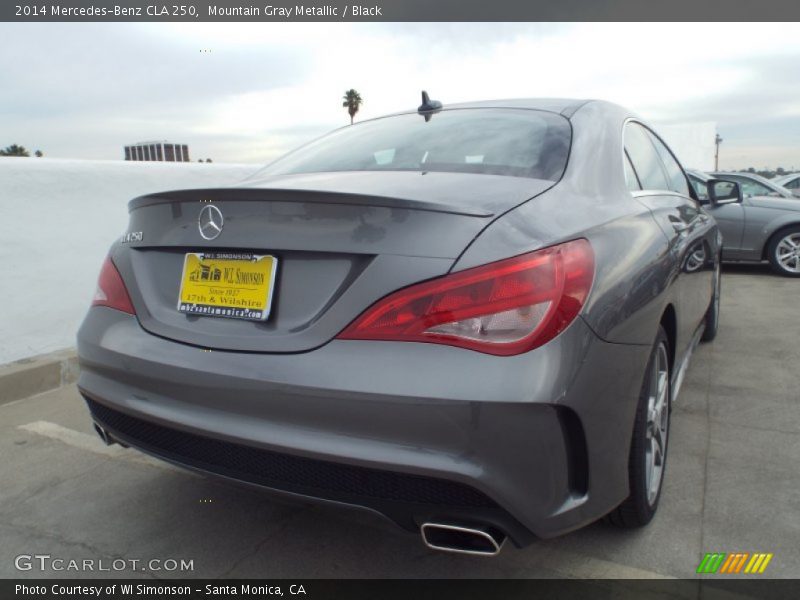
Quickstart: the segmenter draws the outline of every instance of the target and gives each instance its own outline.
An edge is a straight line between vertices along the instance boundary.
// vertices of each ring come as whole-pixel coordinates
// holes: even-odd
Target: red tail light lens
[[[379,301],[360,316],[339,335],[339,339],[412,341],[446,344],[496,355],[515,355],[539,347],[555,337],[573,321],[583,306],[590,290],[594,275],[594,255],[588,240],[581,239],[449,275],[400,290]]]
[[[135,314],[135,310],[130,300],[127,290],[121,277],[110,257],[106,257],[101,269],[95,294],[92,301],[92,306],[105,306],[131,314]]]

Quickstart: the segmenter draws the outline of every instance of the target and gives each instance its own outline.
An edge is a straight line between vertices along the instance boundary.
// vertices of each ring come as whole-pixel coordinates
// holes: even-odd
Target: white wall
[[[717,122],[698,122],[696,123],[662,125],[655,128],[677,156],[684,168],[690,168],[705,171],[714,171],[715,139],[717,132]]]
[[[162,190],[227,185],[238,181],[253,173],[261,165],[236,165],[197,163],[157,163],[0,157],[0,364],[74,345],[75,334],[91,300],[100,266],[110,245],[127,227],[127,201],[138,195]]]

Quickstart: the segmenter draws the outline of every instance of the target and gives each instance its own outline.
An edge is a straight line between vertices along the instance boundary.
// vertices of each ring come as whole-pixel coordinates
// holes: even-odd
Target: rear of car
[[[488,251],[476,266],[458,261],[482,252],[477,240],[505,214],[553,189],[566,170],[574,134],[569,120],[557,110],[476,107],[441,111],[429,120],[413,112],[346,127],[285,157],[235,188],[165,192],[132,200],[128,231],[112,247],[101,273],[95,300],[78,334],[81,388],[101,436],[190,468],[290,494],[371,508],[412,531],[426,524],[478,523],[492,545],[508,535],[518,545],[581,527],[625,499],[628,438],[646,356],[639,345],[604,342],[579,315],[595,282],[596,256],[590,240],[571,229],[549,242],[527,238],[517,243],[511,228],[504,240],[514,251]]]

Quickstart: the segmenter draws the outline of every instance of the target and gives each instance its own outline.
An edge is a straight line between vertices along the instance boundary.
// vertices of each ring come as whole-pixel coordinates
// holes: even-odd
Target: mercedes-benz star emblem
[[[212,240],[218,237],[222,230],[224,223],[224,219],[221,210],[213,205],[206,205],[200,212],[198,219],[198,228],[201,236],[207,240]]]

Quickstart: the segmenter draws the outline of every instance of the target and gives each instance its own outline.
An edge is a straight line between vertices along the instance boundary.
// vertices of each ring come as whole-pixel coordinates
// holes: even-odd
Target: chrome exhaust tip
[[[421,533],[423,541],[428,548],[441,551],[480,556],[496,556],[501,550],[506,540],[506,536],[493,528],[488,527],[456,525],[426,522],[421,527]]]
[[[96,423],[94,423],[94,428],[97,433],[103,442],[108,446],[117,444],[126,449],[128,446],[119,441],[110,435],[106,430],[101,427]]]
[[[108,434],[105,430],[95,423],[94,424],[94,428],[98,435],[102,440],[105,444],[109,446],[114,444],[114,440]]]

